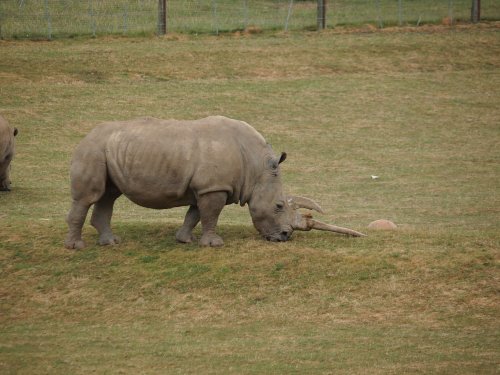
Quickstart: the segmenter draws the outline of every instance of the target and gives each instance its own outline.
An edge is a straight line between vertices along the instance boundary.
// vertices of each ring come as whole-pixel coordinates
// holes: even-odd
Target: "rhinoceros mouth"
[[[281,232],[269,235],[264,235],[264,238],[269,241],[274,242],[284,242],[289,240],[291,236],[292,231],[283,231]]]

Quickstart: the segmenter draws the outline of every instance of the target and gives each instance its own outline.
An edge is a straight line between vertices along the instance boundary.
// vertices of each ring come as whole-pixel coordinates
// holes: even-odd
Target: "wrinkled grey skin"
[[[10,177],[10,165],[15,153],[15,137],[18,133],[17,127],[12,129],[6,119],[0,116],[0,191],[10,191],[11,184]]]
[[[90,205],[95,205],[90,222],[98,231],[100,245],[110,245],[119,243],[119,238],[112,233],[110,225],[114,201],[122,194],[140,206],[158,209],[165,209],[182,206],[189,206],[183,225],[176,233],[176,238],[179,242],[188,243],[195,240],[192,231],[201,220],[202,234],[199,243],[203,246],[223,246],[223,239],[216,234],[215,230],[219,215],[225,205],[237,203],[242,206],[248,204],[253,223],[263,237],[272,241],[287,241],[296,225],[302,230],[312,230],[312,224],[300,215],[292,205],[292,200],[283,195],[279,164],[285,159],[286,154],[277,157],[261,135],[247,123],[218,116],[191,121],[163,120],[152,118],[142,118],[130,121],[103,123],[90,132],[80,143],[74,153],[71,166],[71,190],[73,201],[67,219],[69,230],[65,243],[66,248],[79,249],[85,247],[80,234]]]

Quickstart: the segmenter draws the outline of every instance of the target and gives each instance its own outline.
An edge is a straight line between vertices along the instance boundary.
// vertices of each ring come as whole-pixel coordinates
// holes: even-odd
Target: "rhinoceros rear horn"
[[[304,208],[317,211],[317,212],[324,213],[324,212],[320,206],[314,201],[308,198],[303,197],[299,196],[288,196],[288,202],[294,209],[303,208]]]

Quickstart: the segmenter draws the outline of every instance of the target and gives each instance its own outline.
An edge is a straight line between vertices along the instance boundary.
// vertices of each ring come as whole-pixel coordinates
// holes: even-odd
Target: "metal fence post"
[[[48,0],[45,0],[44,4],[45,6],[45,17],[47,21],[48,33],[48,39],[51,40],[52,38],[52,33],[51,18],[49,9]]]
[[[123,19],[123,34],[126,35],[128,31],[128,4],[127,2],[124,6]]]
[[[398,22],[399,26],[402,26],[402,0],[398,0]]]
[[[326,28],[326,4],[327,0],[317,0],[317,28],[318,30],[322,30]]]
[[[454,21],[453,20],[454,15],[453,14],[453,0],[449,0],[448,7],[448,16],[450,23],[450,25],[453,25]]]
[[[290,0],[288,10],[287,16],[285,24],[285,32],[289,31],[288,30],[289,20],[291,16],[293,5],[293,0]]]
[[[244,30],[246,30],[248,26],[248,0],[243,0],[244,12]]]
[[[167,31],[167,11],[166,9],[167,5],[166,0],[159,0],[158,3],[158,34],[161,35],[166,35]]]
[[[94,11],[93,4],[93,0],[89,0],[89,14],[91,23],[92,35],[95,39],[96,35],[96,22],[94,18]]]
[[[480,0],[472,0],[471,17],[471,22],[476,23],[480,22],[480,8],[481,8],[480,4]]]
[[[213,21],[214,22],[215,34],[218,35],[219,35],[219,26],[218,22],[217,5],[217,0],[212,0]]]
[[[377,9],[377,15],[379,28],[382,29],[384,27],[383,24],[382,16],[381,5],[381,1],[379,0],[376,1]]]

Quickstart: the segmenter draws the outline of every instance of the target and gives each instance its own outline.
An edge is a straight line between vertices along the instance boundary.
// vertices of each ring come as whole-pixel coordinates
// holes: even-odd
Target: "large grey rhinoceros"
[[[95,204],[90,223],[98,230],[100,245],[118,244],[119,240],[111,231],[110,223],[114,201],[122,194],[140,206],[158,209],[189,206],[183,225],[175,234],[178,242],[189,243],[194,240],[193,229],[201,220],[202,234],[199,243],[204,246],[223,246],[223,239],[216,234],[215,230],[219,215],[225,205],[238,203],[242,206],[248,204],[254,226],[265,239],[272,241],[287,241],[294,229],[302,230],[319,229],[358,236],[363,234],[348,229],[322,223],[312,219],[311,215],[302,215],[296,210],[300,207],[322,211],[314,201],[300,197],[288,197],[283,194],[279,164],[286,159],[285,152],[277,157],[261,135],[247,123],[220,116],[214,116],[192,121],[162,120],[148,117],[129,121],[109,122],[99,125],[82,140],[75,150],[71,166],[71,190],[73,201],[67,219],[69,230],[65,243],[66,248],[79,249],[85,247],[80,234],[90,205]]]
[[[10,178],[10,164],[14,156],[15,148],[15,137],[18,133],[17,127],[12,129],[7,121],[4,117],[0,116],[0,191],[10,191],[10,187],[11,183]]]

